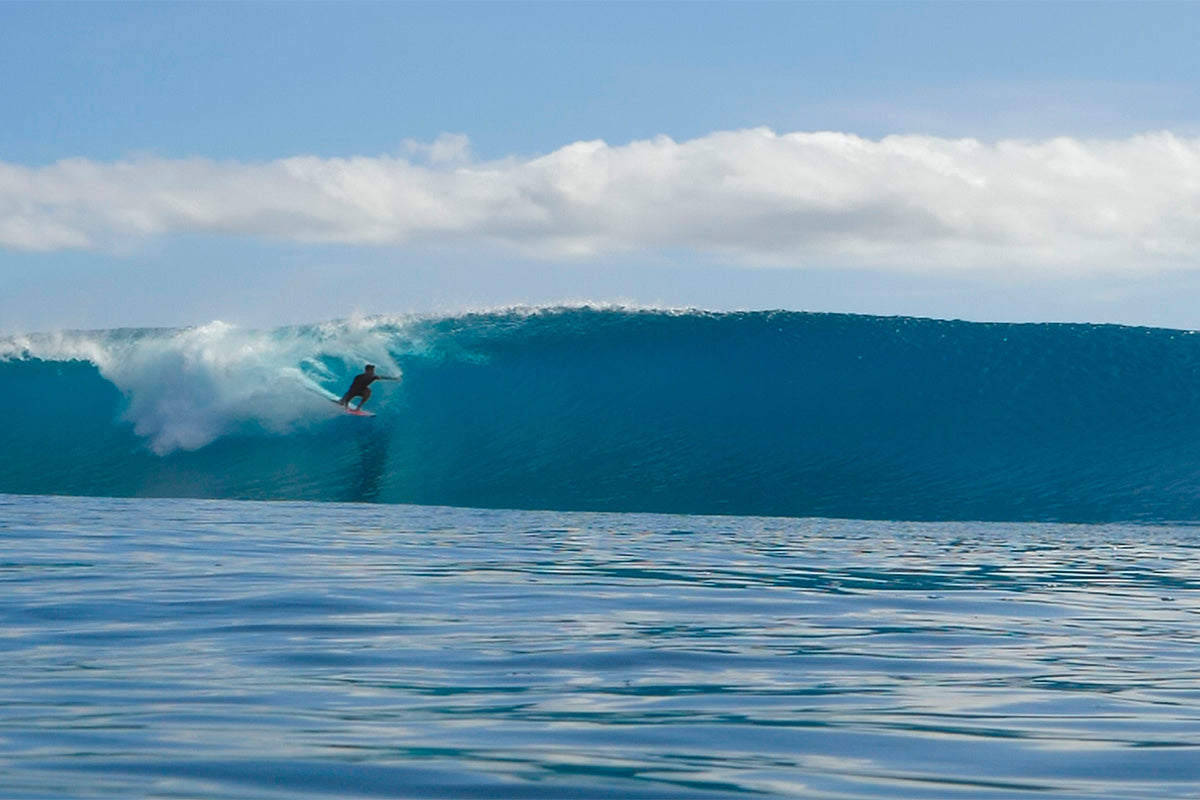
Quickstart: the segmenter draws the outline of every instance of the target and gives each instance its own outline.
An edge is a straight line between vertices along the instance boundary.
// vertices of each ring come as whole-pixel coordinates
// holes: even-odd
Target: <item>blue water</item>
[[[0,798],[705,798],[1199,798],[1200,786],[1200,338],[1190,332],[1116,326],[978,323],[844,315],[546,308],[436,317],[374,318],[256,331],[215,323],[197,328],[48,333],[0,338],[0,613]],[[332,402],[367,361],[400,381],[375,385],[371,420],[346,416]]]
[[[1200,338],[1191,332],[1100,325],[1004,324],[786,312],[720,313],[553,307],[440,317],[381,318],[253,332],[219,324],[180,330],[120,330],[0,339],[0,412],[11,421],[0,440],[0,491],[12,493],[384,502],[502,508],[928,520],[1187,521],[1200,519]],[[376,385],[372,421],[345,417],[329,402],[369,360],[402,382]]]
[[[769,797],[836,798],[1194,798],[1200,795],[1200,530],[1193,526],[934,523],[475,510],[359,504],[33,497],[0,495],[0,798]]]

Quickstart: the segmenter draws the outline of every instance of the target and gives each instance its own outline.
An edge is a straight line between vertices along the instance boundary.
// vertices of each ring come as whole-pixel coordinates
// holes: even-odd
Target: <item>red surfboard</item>
[[[364,417],[372,417],[376,415],[373,412],[361,410],[361,409],[341,405],[338,401],[334,400],[334,401],[344,413],[355,416]]]

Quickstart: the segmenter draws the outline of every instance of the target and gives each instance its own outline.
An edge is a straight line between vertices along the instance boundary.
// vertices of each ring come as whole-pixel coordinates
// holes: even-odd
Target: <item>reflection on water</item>
[[[350,502],[371,502],[378,501],[388,465],[388,438],[382,434],[375,424],[373,418],[356,427],[355,433],[358,449],[357,469],[352,472],[352,482],[348,489],[346,499]]]
[[[498,512],[398,507],[0,497],[0,797],[691,797],[744,795],[858,798],[1068,797],[1185,798],[1200,795],[1200,687],[1195,528],[864,523],[834,521]]]

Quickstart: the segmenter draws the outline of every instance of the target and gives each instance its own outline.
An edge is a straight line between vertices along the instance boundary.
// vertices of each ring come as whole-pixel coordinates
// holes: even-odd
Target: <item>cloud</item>
[[[406,157],[336,158],[297,157],[253,164],[195,159],[142,158],[110,163],[75,158],[36,168],[0,163],[0,247],[31,251],[107,247],[131,239],[193,233],[312,242],[384,245],[439,244],[513,249],[535,257],[564,259],[633,252],[695,251],[730,262],[798,267],[852,266],[926,272],[971,270],[1106,271],[1115,273],[1193,267],[1200,252],[1200,141],[1163,133],[1113,140],[984,141],[898,135],[875,140],[837,132],[777,134],[767,128],[716,133],[681,143],[664,136],[613,147],[601,141],[577,142],[537,158],[477,161],[464,137],[446,137],[427,147],[409,143]]]

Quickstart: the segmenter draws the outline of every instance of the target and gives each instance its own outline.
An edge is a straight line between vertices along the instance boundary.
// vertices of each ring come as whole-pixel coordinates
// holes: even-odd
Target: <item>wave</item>
[[[217,323],[190,329],[119,330],[16,337],[0,341],[0,405],[9,421],[0,445],[0,492],[13,493],[360,501],[489,507],[937,520],[1200,520],[1200,338],[1191,332],[1107,325],[987,323],[793,312],[720,313],[583,307],[509,310],[438,317],[377,318],[254,331]],[[370,420],[343,415],[332,402],[367,361],[402,381],[376,385]]]

